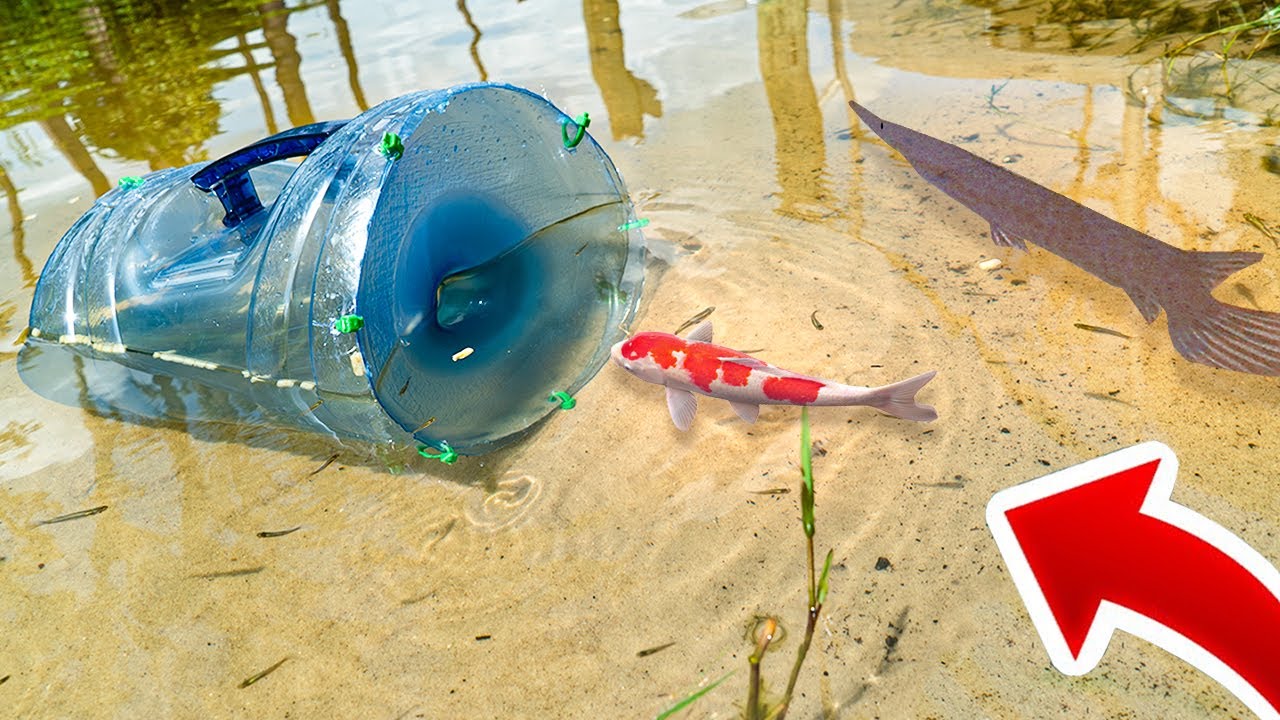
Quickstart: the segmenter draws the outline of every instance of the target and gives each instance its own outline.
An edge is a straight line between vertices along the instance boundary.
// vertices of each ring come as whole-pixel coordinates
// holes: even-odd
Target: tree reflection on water
[[[144,162],[153,170],[207,160],[206,143],[217,133],[221,108],[213,90],[218,83],[242,74],[250,75],[263,106],[266,128],[274,132],[276,122],[260,73],[271,68],[284,100],[289,123],[297,125],[314,121],[299,69],[301,62],[296,40],[287,28],[289,15],[326,2],[287,7],[281,1],[241,0],[116,0],[78,2],[40,0],[0,4],[0,86],[18,89],[0,96],[0,131],[27,122],[36,122],[99,195],[111,187],[93,158],[114,156]],[[345,24],[335,2],[328,2],[329,16],[337,28],[359,106],[366,108]],[[257,49],[270,55],[269,63],[253,59]]]

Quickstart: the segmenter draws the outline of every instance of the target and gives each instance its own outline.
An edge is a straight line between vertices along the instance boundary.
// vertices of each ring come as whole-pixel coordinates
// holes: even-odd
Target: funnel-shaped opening
[[[630,308],[635,279],[625,275],[635,238],[625,227],[631,218],[631,206],[611,164],[593,141],[565,149],[560,129],[565,116],[535,96],[505,88],[477,88],[451,98],[446,108],[426,115],[405,144],[405,152],[392,169],[370,223],[357,303],[367,324],[360,343],[380,403],[400,426],[423,442],[473,450],[520,432],[558,407],[547,400],[552,392],[577,390],[597,369]]]

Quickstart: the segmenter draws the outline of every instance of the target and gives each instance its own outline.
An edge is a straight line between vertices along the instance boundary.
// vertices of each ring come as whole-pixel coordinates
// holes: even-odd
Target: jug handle
[[[202,191],[215,193],[226,211],[223,224],[228,227],[235,227],[263,208],[248,171],[261,165],[281,159],[308,155],[331,135],[345,125],[347,121],[327,121],[300,126],[265,138],[213,161],[191,177],[193,184]]]

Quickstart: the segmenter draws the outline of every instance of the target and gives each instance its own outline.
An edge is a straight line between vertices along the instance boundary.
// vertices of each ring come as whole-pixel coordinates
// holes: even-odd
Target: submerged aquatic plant
[[[737,671],[730,671],[712,683],[691,693],[663,712],[656,716],[655,720],[665,720],[682,710],[686,708],[705,695],[716,688]]]
[[[1225,59],[1230,51],[1243,36],[1253,34],[1260,34],[1244,57],[1250,58],[1267,45],[1275,34],[1280,31],[1280,5],[1266,9],[1258,16],[1247,19],[1242,16],[1237,23],[1222,24],[1215,28],[1197,34],[1166,50],[1163,55],[1170,59],[1210,39],[1222,38],[1222,49],[1220,54]]]
[[[805,634],[798,648],[783,697],[777,706],[769,710],[760,699],[760,685],[759,666],[773,634],[769,627],[775,622],[770,618],[764,624],[755,654],[750,657],[751,675],[748,693],[747,716],[749,720],[783,720],[789,707],[800,672],[813,638],[817,621],[828,593],[828,581],[834,551],[828,549],[820,576],[816,573],[814,544],[815,524],[814,499],[814,482],[812,468],[810,430],[806,407],[801,410],[801,471],[802,475],[801,498],[802,524],[806,539],[809,584],[807,620]]]
[[[801,409],[801,499],[802,525],[806,537],[808,569],[808,605],[806,631],[797,652],[783,696],[776,705],[770,706],[762,697],[761,666],[769,645],[781,637],[781,628],[775,617],[761,618],[756,626],[756,646],[749,660],[749,676],[746,715],[747,720],[785,720],[800,672],[815,633],[817,621],[828,593],[828,581],[834,550],[828,550],[820,575],[816,572],[814,543],[815,525],[814,498],[814,482],[812,470],[812,451],[807,406]],[[733,671],[688,695],[658,715],[655,720],[663,720],[688,707],[725,681]]]
[[[1280,5],[1248,17],[1239,10],[1234,22],[1222,21],[1165,49],[1160,58],[1162,65],[1161,75],[1168,94],[1184,96],[1214,96],[1223,98],[1233,106],[1244,107],[1266,102],[1274,96],[1275,88],[1263,66],[1250,67],[1241,63],[1267,52],[1274,52],[1275,38],[1280,36]],[[1195,112],[1166,101],[1165,105],[1175,114],[1196,116]],[[1268,109],[1258,108],[1270,124],[1276,107],[1272,104]],[[1259,86],[1250,93],[1247,88],[1252,84]]]

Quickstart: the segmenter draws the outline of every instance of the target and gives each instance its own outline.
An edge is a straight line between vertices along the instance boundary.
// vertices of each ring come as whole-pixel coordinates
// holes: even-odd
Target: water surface
[[[212,158],[290,126],[349,116],[408,91],[487,79],[531,87],[570,113],[591,112],[591,132],[616,161],[648,226],[652,257],[639,328],[669,331],[710,305],[718,341],[802,372],[870,386],[938,369],[922,399],[938,407],[938,422],[913,425],[858,408],[815,411],[818,548],[835,548],[830,594],[790,717],[1245,717],[1248,710],[1204,675],[1139,639],[1118,635],[1095,672],[1071,679],[1052,669],[982,520],[994,491],[1140,441],[1163,440],[1183,462],[1174,499],[1226,526],[1274,562],[1280,555],[1276,381],[1192,364],[1173,352],[1163,319],[1148,327],[1124,295],[1047,252],[994,248],[981,220],[934,190],[856,121],[846,101],[957,144],[1183,249],[1264,251],[1268,258],[1225,282],[1216,295],[1235,304],[1280,310],[1280,242],[1247,218],[1280,226],[1274,57],[1250,34],[1222,58],[1220,37],[1163,62],[1159,53],[1201,33],[1262,15],[1261,4],[1115,4],[1105,18],[1090,3],[605,0],[470,0],[419,7],[394,2],[114,2],[41,2],[0,9],[0,291],[0,330],[10,339],[22,332],[38,273],[63,231],[121,177]],[[738,673],[692,707],[689,717],[739,717],[754,617],[776,614],[789,633],[764,662],[768,691],[777,696],[803,628],[806,574],[798,501],[798,412],[769,407],[748,427],[723,403],[704,401],[691,433],[672,428],[660,390],[607,366],[564,411],[524,443],[449,467],[413,455],[252,426],[126,422],[104,405],[67,406],[40,399],[17,379],[15,346],[0,347],[0,638],[0,705],[13,717],[650,717],[732,669]],[[105,512],[52,525],[41,521],[106,504]]]

